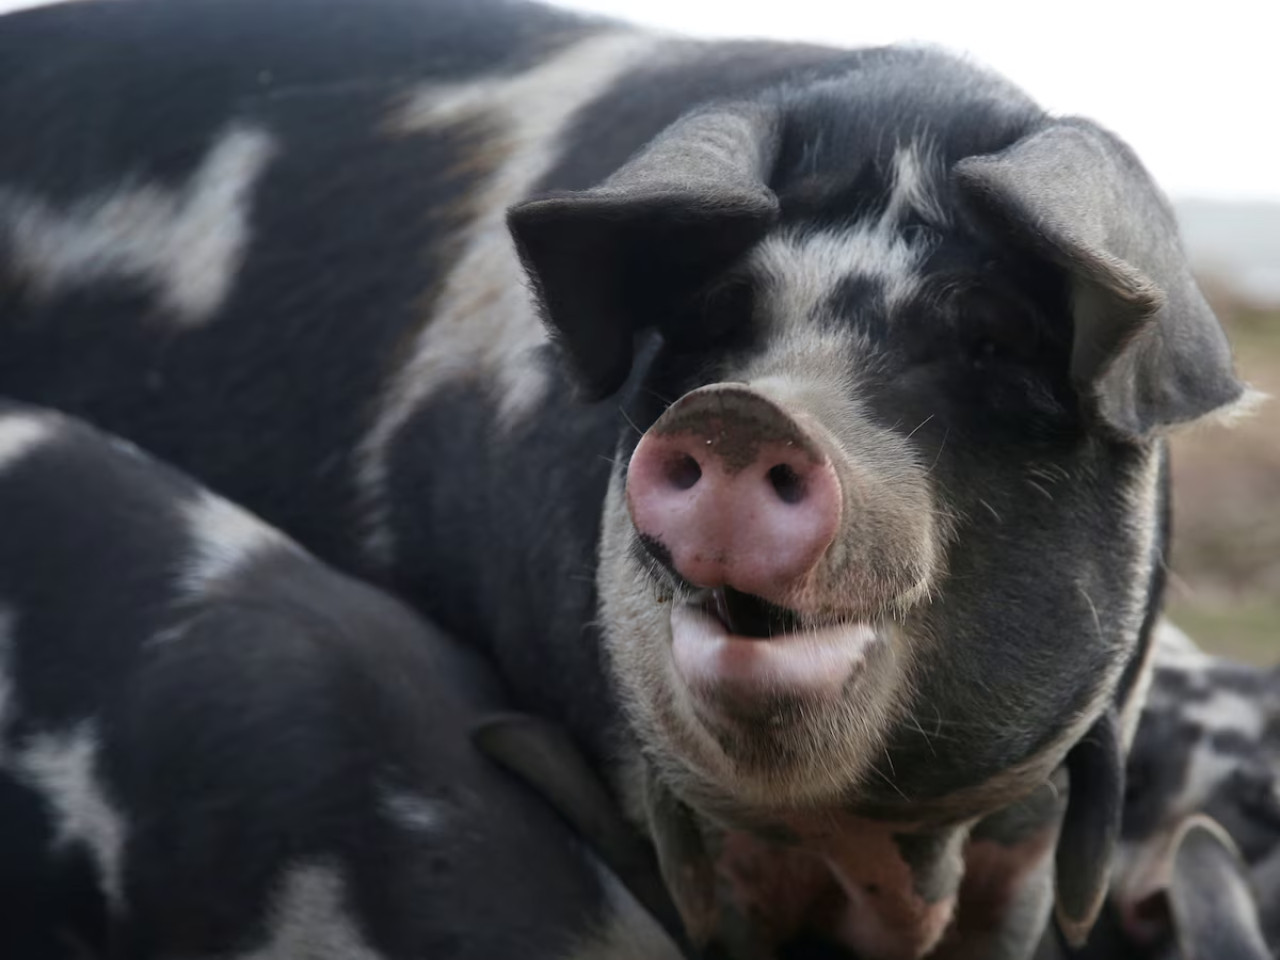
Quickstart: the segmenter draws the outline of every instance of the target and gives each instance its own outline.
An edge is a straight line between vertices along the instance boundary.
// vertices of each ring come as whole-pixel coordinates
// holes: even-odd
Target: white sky
[[[848,46],[904,40],[929,41],[968,52],[1007,75],[1054,112],[1085,114],[1112,128],[1134,146],[1161,184],[1173,195],[1280,201],[1280,3],[1275,0],[1053,0],[720,0],[558,0],[562,4],[704,36],[750,36],[808,40]],[[0,10],[35,5],[29,0],[0,0]]]
[[[969,53],[1008,76],[1053,112],[1084,114],[1113,129],[1134,146],[1160,183],[1173,195],[1280,200],[1280,2],[1272,0],[1070,0],[836,0],[558,0],[562,4],[701,35],[785,38],[851,46],[907,40],[932,42]]]

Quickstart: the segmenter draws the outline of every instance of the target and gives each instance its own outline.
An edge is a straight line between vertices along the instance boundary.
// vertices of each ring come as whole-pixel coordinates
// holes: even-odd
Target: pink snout
[[[829,459],[796,421],[772,402],[744,387],[716,386],[695,391],[674,404],[642,438],[633,455],[628,469],[627,494],[632,520],[647,548],[693,585],[706,588],[728,587],[784,605],[820,562],[839,531],[842,509],[841,485]]]

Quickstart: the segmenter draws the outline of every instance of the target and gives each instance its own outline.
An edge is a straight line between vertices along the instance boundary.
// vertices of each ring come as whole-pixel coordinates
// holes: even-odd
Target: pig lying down
[[[263,517],[335,567],[388,588],[490,661],[518,707],[564,727],[652,846],[690,936],[708,956],[1028,957],[1050,920],[1079,943],[1101,907],[1123,796],[1122,763],[1149,674],[1150,631],[1160,609],[1167,508],[1164,436],[1185,424],[1232,409],[1244,396],[1223,334],[1191,277],[1167,203],[1127,146],[1089,120],[1052,118],[1005,80],[939,51],[694,42],[528,4],[479,0],[124,0],[43,9],[0,19],[0,121],[24,134],[0,146],[0,393],[66,410],[130,439]]]
[[[394,957],[678,958],[681,954],[654,919],[542,801],[471,748],[471,731],[504,707],[499,685],[483,664],[380,592],[327,569],[275,530],[124,443],[47,410],[0,403],[0,630],[0,946],[14,959],[224,957],[240,960],[371,960]]]

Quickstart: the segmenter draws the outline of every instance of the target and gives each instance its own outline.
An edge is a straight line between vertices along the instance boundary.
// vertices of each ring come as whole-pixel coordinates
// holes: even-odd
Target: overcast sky
[[[699,35],[776,37],[852,45],[908,40],[929,41],[968,52],[1006,74],[1055,112],[1084,114],[1106,124],[1130,142],[1165,188],[1175,195],[1280,200],[1280,4],[1273,0],[1164,0],[1059,0],[1049,3],[1032,0],[681,0],[560,0],[560,5],[580,7]],[[32,5],[28,0],[0,0],[0,10]]]

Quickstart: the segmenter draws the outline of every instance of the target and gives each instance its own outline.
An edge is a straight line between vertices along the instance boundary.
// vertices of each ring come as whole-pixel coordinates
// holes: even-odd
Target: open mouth
[[[708,616],[718,621],[731,634],[739,637],[766,640],[794,633],[801,628],[798,614],[751,594],[743,593],[728,586],[699,592],[700,596],[695,598],[693,604]]]
[[[849,679],[864,666],[867,657],[879,639],[876,629],[867,622],[851,622],[820,626],[804,623],[796,613],[740,591],[725,587],[701,590],[670,608],[673,664],[689,689],[723,704],[726,697],[738,701],[784,696],[808,699],[838,697]]]

